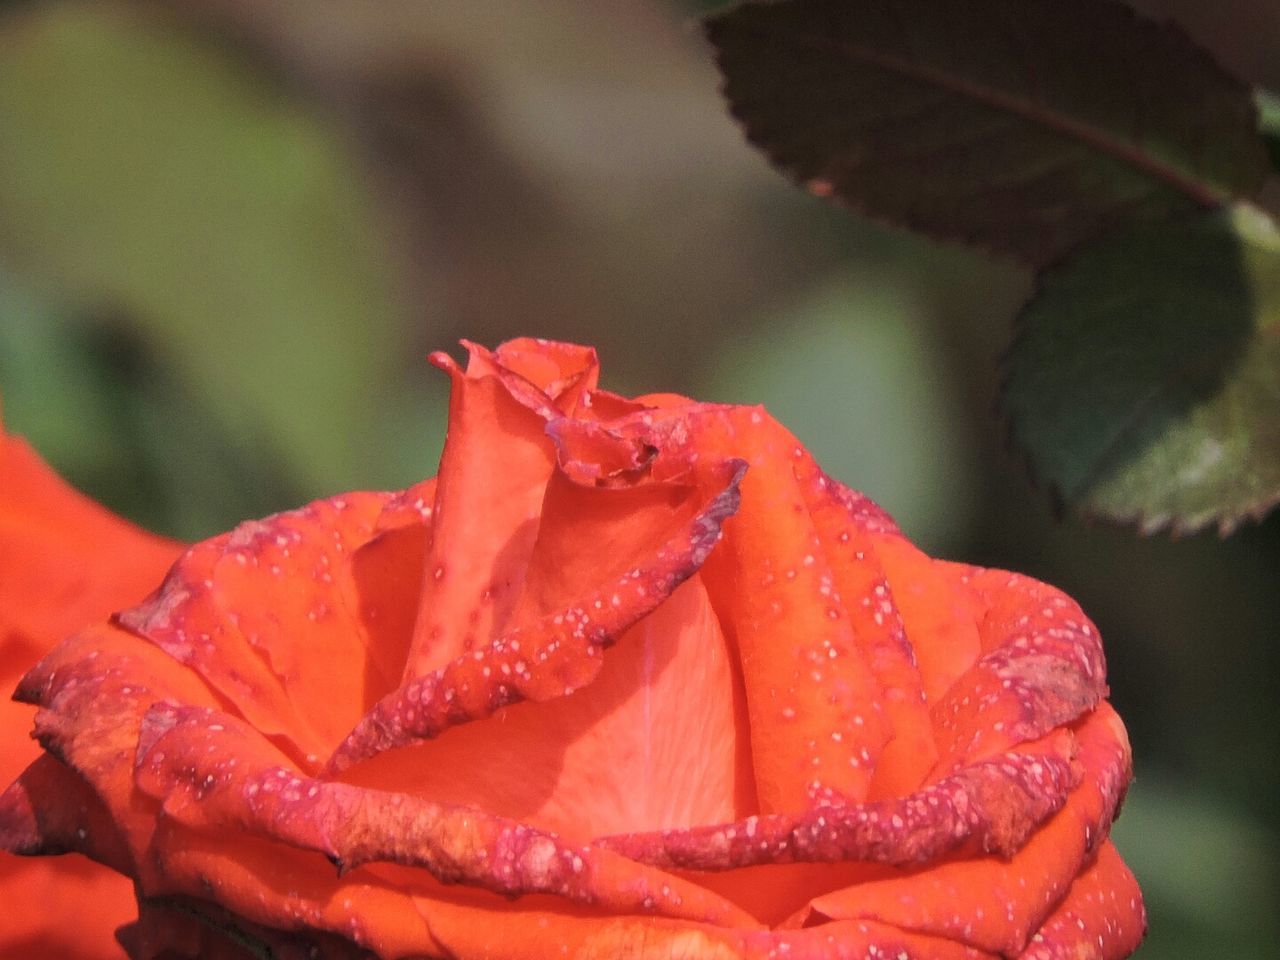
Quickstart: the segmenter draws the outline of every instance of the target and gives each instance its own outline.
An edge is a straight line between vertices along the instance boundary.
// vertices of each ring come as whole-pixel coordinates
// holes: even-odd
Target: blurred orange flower
[[[1125,729],[1108,705],[1098,632],[1060,591],[1015,574],[932,560],[913,547],[878,507],[825,475],[794,437],[759,408],[703,404],[668,395],[628,399],[597,389],[593,350],[524,339],[491,351],[472,346],[465,371],[441,354],[432,359],[452,377],[450,429],[439,477],[397,494],[350,493],[243,526],[188,550],[148,602],[69,638],[21,680],[18,697],[41,707],[36,730],[47,751],[0,799],[0,842],[23,852],[79,849],[135,878],[142,900],[140,920],[121,935],[134,958],[279,956],[621,957],[1125,958],[1146,926],[1139,891],[1107,836],[1131,770]]]
[[[65,636],[105,618],[110,612],[142,599],[181,552],[180,545],[146,534],[83,497],[58,478],[23,441],[0,430],[0,690],[0,783],[8,783],[40,756],[40,747],[30,739],[33,709],[7,699],[23,673]],[[113,936],[116,928],[137,914],[131,881],[78,855],[30,860],[0,852],[0,902],[5,903],[5,921],[0,926],[0,958],[58,957],[76,960],[122,956]]]

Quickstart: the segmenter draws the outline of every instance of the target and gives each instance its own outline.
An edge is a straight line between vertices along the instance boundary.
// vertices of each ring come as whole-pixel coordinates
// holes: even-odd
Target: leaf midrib
[[[1139,171],[1150,178],[1183,195],[1204,209],[1215,209],[1231,198],[1230,194],[1193,178],[1170,164],[1161,162],[1133,145],[1097,127],[1077,120],[1045,105],[945,71],[877,50],[853,41],[835,40],[782,30],[759,35],[762,39],[787,42],[822,52],[843,54],[852,59],[918,82],[931,85],[944,92],[964,97],[995,110],[1002,111],[1077,141]]]
[[[1184,415],[1184,421],[1190,418],[1196,409],[1215,400],[1226,389],[1232,372],[1231,364],[1243,362],[1250,345],[1260,332],[1256,327],[1246,336],[1241,344],[1221,343],[1211,350],[1197,354],[1183,363],[1175,364],[1138,397],[1127,412],[1115,419],[1111,435],[1098,449],[1072,491],[1061,492],[1075,502],[1089,497],[1125,465],[1124,450],[1137,451],[1128,458],[1133,459],[1146,453],[1149,448],[1139,447],[1134,442],[1160,405],[1178,392],[1178,388],[1197,383],[1209,377],[1219,381],[1215,393],[1191,402]]]

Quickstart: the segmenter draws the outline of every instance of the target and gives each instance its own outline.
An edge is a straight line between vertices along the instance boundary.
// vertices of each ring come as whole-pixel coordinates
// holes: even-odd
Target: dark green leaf
[[[1123,221],[1154,219],[1256,193],[1268,170],[1250,93],[1173,26],[1143,20],[1123,6],[1101,0],[784,0],[742,5],[707,21],[733,111],[774,163],[819,195],[833,195],[874,217],[945,239],[969,241],[1040,266]]]
[[[1086,248],[1041,276],[1040,288],[1021,316],[1022,330],[1007,359],[1004,401],[1014,445],[1028,455],[1034,471],[1067,505],[1081,512],[1139,525],[1145,533],[1169,527],[1176,533],[1191,532],[1215,521],[1224,535],[1245,518],[1259,518],[1280,499],[1280,229],[1256,208],[1242,205],[1168,224],[1142,224]]]

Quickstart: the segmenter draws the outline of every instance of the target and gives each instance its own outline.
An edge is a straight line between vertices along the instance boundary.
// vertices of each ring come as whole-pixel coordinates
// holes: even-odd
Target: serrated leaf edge
[[[877,215],[852,198],[841,195],[822,177],[805,177],[792,164],[781,160],[759,132],[759,125],[747,117],[729,94],[730,81],[715,33],[720,25],[740,9],[777,6],[789,0],[744,0],[702,17],[702,34],[712,47],[720,78],[719,91],[746,139],[766,156],[772,166],[809,194],[834,203],[872,222],[894,230],[908,230],[936,241],[960,243],[994,258],[1009,258],[1037,271],[1062,260],[1087,243],[1093,242],[1123,227],[1128,222],[1121,217],[1096,234],[1046,260],[979,240],[962,228],[922,227],[918,220]],[[1170,165],[1153,164],[1131,147],[1120,142],[1114,150],[1106,148],[1106,139],[1092,136],[1092,128],[1063,116],[1059,133],[1082,132],[1082,140],[1118,160],[1134,160],[1139,169],[1149,170],[1153,177],[1207,211],[1220,207],[1234,199],[1257,196],[1267,180],[1264,176],[1246,195],[1208,189]],[[1145,28],[1177,35],[1195,52],[1204,68],[1235,85],[1246,95],[1260,155],[1265,155],[1266,146],[1259,128],[1260,113],[1255,90],[1224,67],[1182,27],[1170,20],[1157,20],[1111,0],[1093,0],[1127,14],[1131,21]],[[947,75],[881,54],[859,45],[832,41],[824,45],[835,48],[853,47],[866,51],[866,61],[898,66],[906,75],[926,79],[935,74],[944,82]],[[802,46],[823,45],[820,39],[774,34]],[[1000,99],[1016,107],[1018,99],[991,90],[992,99],[982,101],[995,106]],[[1029,106],[1010,111],[1031,120],[1038,115]],[[984,89],[976,84],[965,84],[976,90]]]
[[[1193,536],[1216,524],[1219,539],[1228,538],[1246,522],[1261,523],[1271,511],[1280,504],[1280,490],[1256,501],[1232,516],[1225,511],[1209,512],[1193,523],[1173,514],[1156,518],[1140,510],[1127,514],[1111,514],[1069,501],[1059,485],[1042,477],[1029,450],[1017,440],[1017,418],[1005,403],[1010,376],[1010,358],[1027,333],[1025,317],[1027,309],[1044,291],[1046,280],[1065,267],[1078,248],[1036,273],[1033,290],[1017,311],[1014,318],[1015,334],[996,360],[999,376],[993,413],[1003,426],[1002,446],[1007,454],[1019,463],[1031,487],[1048,493],[1055,516],[1060,518],[1068,511],[1088,523],[1102,523],[1116,527],[1135,527],[1139,535],[1148,537],[1167,532],[1171,539]]]

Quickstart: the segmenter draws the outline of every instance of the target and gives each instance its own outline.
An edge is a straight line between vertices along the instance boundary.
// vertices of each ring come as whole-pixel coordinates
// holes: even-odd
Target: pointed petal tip
[[[450,375],[460,375],[462,371],[461,367],[451,355],[444,351],[432,351],[427,356],[428,363]],[[462,341],[463,345],[467,347],[467,341]]]

